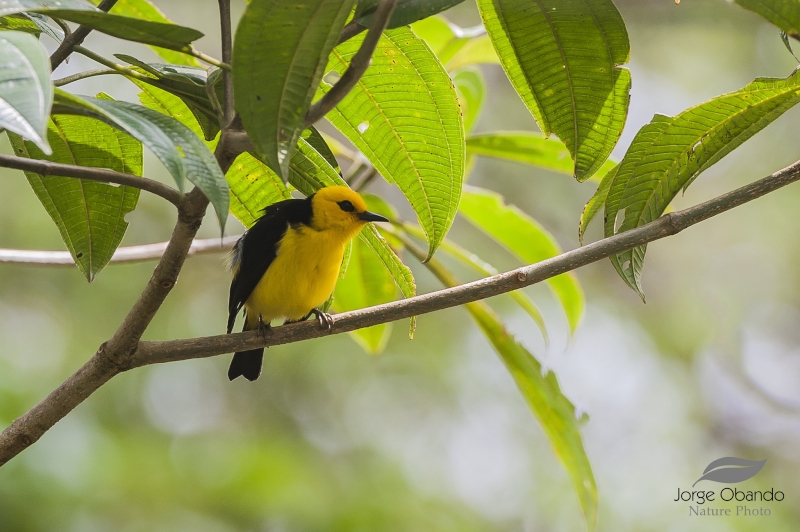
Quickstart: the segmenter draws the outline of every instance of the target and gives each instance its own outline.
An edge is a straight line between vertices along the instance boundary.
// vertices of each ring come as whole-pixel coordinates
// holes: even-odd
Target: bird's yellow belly
[[[264,323],[277,319],[297,320],[303,318],[313,309],[323,304],[333,292],[338,276],[343,256],[344,244],[308,227],[301,226],[297,228],[289,228],[280,243],[277,255],[244,305],[247,311],[247,329],[256,328],[260,314]]]

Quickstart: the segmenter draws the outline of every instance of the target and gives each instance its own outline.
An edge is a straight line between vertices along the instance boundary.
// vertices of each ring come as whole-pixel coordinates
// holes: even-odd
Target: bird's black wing
[[[263,215],[239,240],[234,247],[231,266],[234,274],[230,289],[229,304],[229,315],[227,333],[231,332],[237,315],[275,258],[279,244],[290,224],[302,223],[310,224],[312,195],[304,199],[290,199],[273,204],[266,208]]]

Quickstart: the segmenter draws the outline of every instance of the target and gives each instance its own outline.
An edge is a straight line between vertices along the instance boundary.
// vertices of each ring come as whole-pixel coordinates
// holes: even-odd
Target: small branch
[[[207,63],[222,69],[226,71],[232,71],[231,67],[229,63],[218,60],[213,57],[206,54],[192,47],[187,53]]]
[[[4,249],[0,249],[0,263],[6,263],[51,266],[74,266],[74,261],[69,251],[59,251]],[[165,251],[169,242],[160,242],[149,244],[121,247],[117,248],[110,261],[114,264],[133,263],[159,259]],[[230,250],[233,245],[241,235],[236,235],[223,238],[195,239],[190,246],[187,256],[225,252]]]
[[[37,173],[45,176],[50,175],[83,179],[129,186],[155,194],[165,199],[176,206],[180,206],[181,200],[181,194],[176,190],[159,182],[146,178],[105,169],[70,165],[40,160],[29,159],[6,155],[0,155],[0,167],[4,167]]]
[[[118,70],[110,69],[97,69],[78,73],[58,79],[53,81],[54,86],[59,87],[66,85],[73,82],[92,77],[110,74],[119,74]]]
[[[677,233],[697,223],[760,197],[800,179],[800,162],[753,183],[686,210],[670,213],[648,224],[593,243],[535,264],[459,286],[387,304],[335,315],[331,330],[320,328],[316,322],[297,323],[273,328],[265,340],[259,331],[181,340],[140,342],[141,334],[172,287],[209,201],[196,189],[187,195],[180,210],[179,221],[165,252],[144,292],[112,339],[99,348],[94,357],[50,395],[0,433],[0,465],[4,464],[38,439],[57,422],[118,372],[150,364],[205,357],[337,334],[473,302],[531,285],[621,252]]]
[[[71,54],[76,46],[80,45],[92,30],[91,28],[84,26],[79,26],[75,31],[65,36],[64,40],[50,57],[51,63],[51,71],[55,71],[58,66]],[[107,12],[116,4],[117,0],[103,0],[97,7],[102,11]]]
[[[353,88],[369,66],[371,58],[383,32],[387,25],[398,0],[380,0],[368,33],[359,49],[352,58],[348,68],[338,81],[323,97],[310,107],[306,116],[305,125],[310,126],[322,118],[340,102],[344,99]]]
[[[221,32],[222,61],[228,64],[232,64],[232,36],[230,6],[230,0],[219,0],[219,4]],[[230,70],[223,70],[222,74],[223,78],[224,98],[223,106],[224,114],[223,127],[228,126],[232,121],[235,113],[234,106],[234,98],[232,80],[232,74]]]
[[[347,332],[366,327],[412,317],[481,300],[532,285],[622,252],[677,233],[697,223],[760,197],[800,179],[800,160],[792,165],[767,177],[706,202],[682,211],[669,213],[648,224],[601,240],[537,263],[455,287],[381,305],[334,315],[331,330],[320,328],[316,322],[306,322],[272,328],[266,339],[257,331],[190,339],[154,342],[142,342],[131,360],[132,367],[181,360],[213,356],[227,353],[296,342],[303,340]]]
[[[64,21],[58,18],[50,17],[61,29],[64,33],[66,39],[67,38],[72,34],[72,31],[68,24]]]

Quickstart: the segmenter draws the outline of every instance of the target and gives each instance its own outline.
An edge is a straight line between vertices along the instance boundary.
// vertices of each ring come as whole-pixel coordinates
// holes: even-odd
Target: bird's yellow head
[[[343,239],[350,240],[368,221],[388,221],[385,217],[369,212],[365,202],[357,192],[345,186],[329,186],[321,189],[315,193],[312,199],[312,211],[311,226],[315,229],[321,231],[334,231],[342,235]]]

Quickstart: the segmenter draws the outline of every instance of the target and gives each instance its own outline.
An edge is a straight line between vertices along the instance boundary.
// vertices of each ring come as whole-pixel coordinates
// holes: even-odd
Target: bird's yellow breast
[[[297,320],[303,318],[313,309],[323,304],[333,292],[342,262],[345,244],[349,239],[349,235],[335,235],[328,231],[318,231],[305,225],[299,224],[288,228],[278,247],[277,255],[256,287],[245,303],[248,329],[257,326],[259,314],[265,324],[277,319]]]

